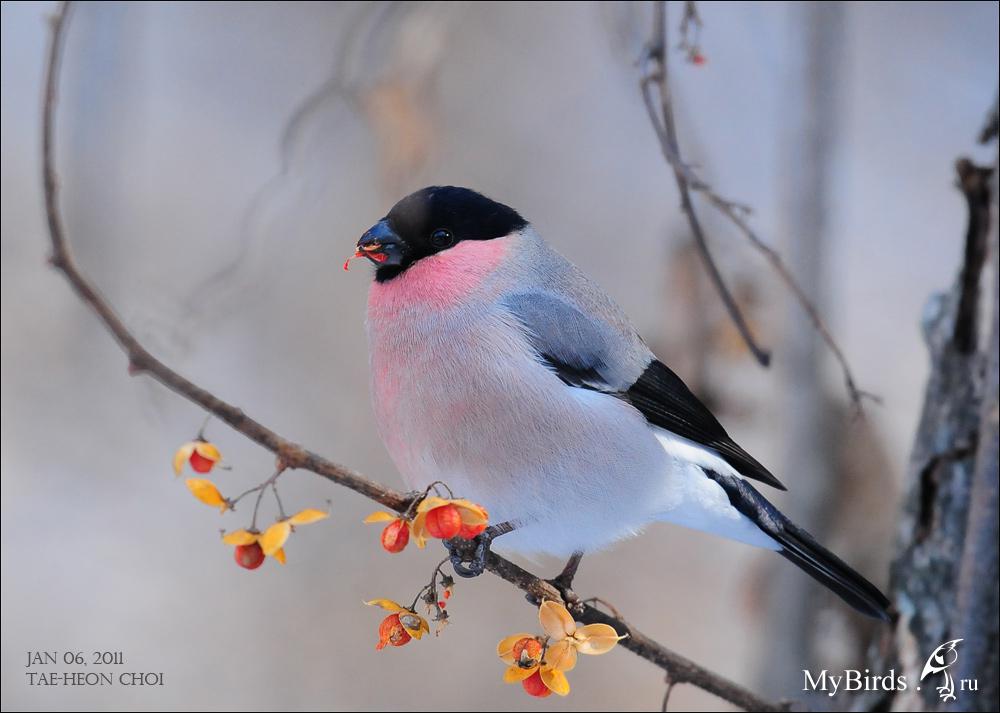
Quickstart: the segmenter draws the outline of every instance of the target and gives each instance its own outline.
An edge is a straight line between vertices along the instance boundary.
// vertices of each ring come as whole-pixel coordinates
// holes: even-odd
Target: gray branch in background
[[[725,284],[708,248],[707,240],[691,199],[691,193],[697,193],[732,223],[764,258],[793,295],[839,364],[851,403],[859,412],[865,399],[880,402],[880,397],[859,388],[844,354],[812,301],[785,264],[780,254],[760,237],[749,224],[750,207],[720,196],[682,159],[674,120],[673,99],[670,90],[668,71],[667,13],[665,0],[657,0],[653,5],[653,30],[642,59],[643,71],[640,86],[645,105],[665,158],[672,168],[681,198],[681,207],[687,218],[705,267],[735,325],[758,362],[765,367],[769,365],[771,354],[757,343],[750,331],[745,319]],[[685,6],[686,17],[698,15],[689,1]],[[653,94],[654,88],[659,98],[658,106]]]
[[[697,249],[708,274],[742,338],[760,365],[766,367],[770,365],[771,353],[757,343],[743,314],[723,278],[711,254],[705,234],[691,198],[692,191],[709,191],[708,187],[681,158],[667,73],[668,63],[666,12],[666,1],[655,2],[652,35],[643,58],[642,95],[651,121],[659,139],[663,153],[673,170],[681,201],[681,209],[687,217]],[[652,88],[654,84],[658,89],[660,102],[657,108],[652,95]]]

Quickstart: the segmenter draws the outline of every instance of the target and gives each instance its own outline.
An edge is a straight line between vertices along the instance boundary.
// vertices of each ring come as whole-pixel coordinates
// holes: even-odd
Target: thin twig
[[[688,219],[696,245],[711,279],[739,332],[758,362],[765,366],[769,363],[770,353],[758,345],[753,338],[708,249],[705,235],[690,198],[691,191],[698,193],[731,222],[764,257],[804,310],[816,331],[827,345],[839,364],[850,400],[859,411],[865,398],[880,404],[879,397],[858,387],[846,358],[815,306],[777,252],[758,236],[748,223],[749,207],[720,196],[682,159],[678,142],[668,75],[667,32],[667,16],[666,3],[661,0],[653,3],[653,30],[642,60],[641,92],[649,117],[659,141],[663,155],[673,170],[681,198],[681,206]],[[659,97],[659,107],[653,95],[654,87]]]
[[[54,125],[57,84],[70,2],[60,4],[52,18],[50,44],[47,56],[42,122],[42,152],[45,204],[52,249],[51,264],[63,274],[81,300],[90,307],[127,355],[131,373],[144,373],[174,392],[194,403],[277,456],[279,472],[285,468],[308,470],[365,496],[400,513],[407,512],[415,497],[382,486],[345,467],[326,459],[279,435],[233,406],[185,378],[151,355],[129,330],[111,306],[78,268],[69,250],[57,201],[58,182],[54,166]],[[621,642],[623,646],[668,672],[674,682],[694,685],[744,709],[759,711],[787,710],[787,706],[769,701],[667,649],[621,620],[585,604],[579,619],[585,623],[605,622],[629,637]],[[486,569],[536,598],[562,602],[560,594],[551,584],[494,553],[488,553]]]
[[[271,489],[275,498],[279,513],[279,515],[282,520],[287,519],[287,516],[283,507],[283,504],[276,486],[276,482],[272,480],[271,485]]]
[[[989,112],[986,120],[979,134],[978,139],[979,143],[987,145],[991,140],[1000,136],[1000,97],[995,99],[992,109]]]
[[[668,709],[669,701],[674,686],[674,682],[669,673],[665,677],[666,686],[661,706],[661,713],[667,713]]]
[[[725,283],[710,251],[705,234],[691,199],[691,190],[704,191],[709,188],[681,158],[667,79],[666,18],[665,2],[657,2],[654,6],[654,31],[643,60],[642,95],[650,119],[659,138],[664,157],[672,167],[681,200],[682,211],[686,214],[696,246],[708,273],[742,338],[758,362],[766,368],[770,362],[770,352],[757,343],[742,312]],[[656,107],[652,93],[653,85],[658,87],[660,98],[660,108]]]
[[[258,515],[263,496],[269,486],[272,488],[276,499],[278,495],[275,483],[285,469],[283,465],[279,465],[275,473],[259,486],[259,488],[252,515],[251,531],[256,531]],[[280,517],[285,520],[284,512],[279,497],[278,501]]]
[[[266,480],[265,482],[251,488],[243,492],[234,498],[229,499],[229,505],[231,509],[235,511],[236,506],[242,499],[251,494],[259,491],[266,486]]]
[[[616,618],[621,619],[622,616],[617,608],[612,604],[606,600],[600,597],[590,597],[584,600],[583,599],[583,604],[590,604],[603,606],[606,609]]]

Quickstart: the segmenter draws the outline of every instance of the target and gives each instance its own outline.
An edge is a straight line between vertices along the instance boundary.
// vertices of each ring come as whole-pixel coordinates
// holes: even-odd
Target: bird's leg
[[[571,587],[583,555],[583,551],[577,551],[572,554],[570,558],[559,575],[552,579],[547,581],[555,587],[559,592],[567,606],[572,609],[580,607],[581,604],[578,596],[572,591]]]
[[[490,526],[472,540],[453,538],[444,542],[445,546],[448,550],[453,569],[456,574],[465,578],[477,577],[484,572],[486,559],[492,540],[515,529],[514,525],[509,522],[503,522],[496,525]]]

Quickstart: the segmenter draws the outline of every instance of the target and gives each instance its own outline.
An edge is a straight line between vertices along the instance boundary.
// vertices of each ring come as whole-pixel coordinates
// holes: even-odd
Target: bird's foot
[[[443,542],[448,551],[453,570],[459,576],[465,578],[471,578],[479,576],[485,571],[487,557],[490,552],[491,543],[496,538],[513,530],[513,526],[505,522],[487,528],[473,539],[453,538]]]
[[[472,540],[461,538],[453,538],[444,542],[449,554],[450,561],[455,574],[464,578],[472,578],[481,575],[485,570],[485,562],[492,538],[487,529],[482,533]]]

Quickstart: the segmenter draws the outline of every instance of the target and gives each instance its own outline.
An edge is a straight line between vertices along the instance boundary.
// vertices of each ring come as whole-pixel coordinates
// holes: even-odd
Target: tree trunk
[[[874,676],[894,672],[906,677],[906,690],[862,694],[854,703],[855,710],[997,710],[998,559],[997,466],[998,428],[998,307],[997,192],[995,171],[963,159],[957,162],[959,186],[968,201],[969,219],[963,260],[956,283],[948,293],[932,296],[925,311],[923,327],[931,358],[931,372],[908,471],[907,490],[898,528],[897,554],[891,568],[891,596],[899,612],[899,620],[870,656],[868,666]],[[920,681],[929,657],[942,643],[962,639],[941,663],[950,665]],[[946,702],[940,689],[951,676],[955,699]]]

